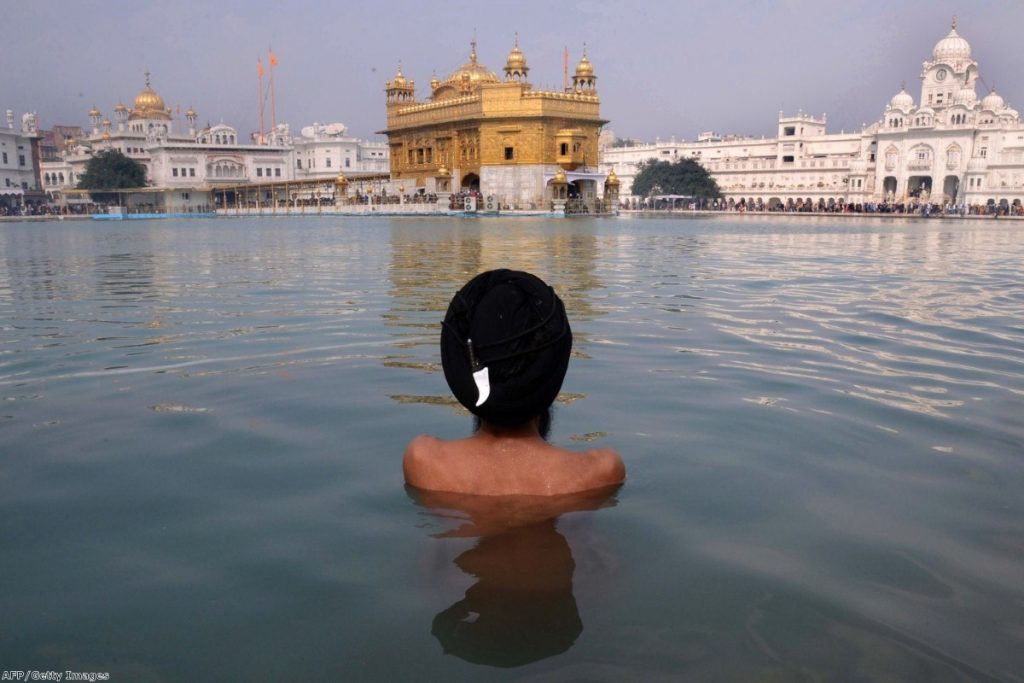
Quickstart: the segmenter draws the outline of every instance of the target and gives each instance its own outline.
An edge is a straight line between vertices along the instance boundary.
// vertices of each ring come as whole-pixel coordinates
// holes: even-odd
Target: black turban
[[[526,272],[501,269],[479,274],[467,283],[452,299],[442,325],[441,356],[445,377],[456,399],[483,421],[506,426],[520,425],[543,413],[557,397],[567,370],[572,343],[572,335],[563,303],[551,287],[535,276]]]

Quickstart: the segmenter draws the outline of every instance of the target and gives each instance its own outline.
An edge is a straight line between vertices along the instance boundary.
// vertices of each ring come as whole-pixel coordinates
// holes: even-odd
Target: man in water
[[[516,495],[547,496],[569,494],[619,484],[625,480],[625,469],[619,454],[609,447],[577,452],[553,446],[545,440],[550,426],[550,410],[565,377],[572,345],[572,336],[564,305],[553,289],[534,275],[520,271],[494,270],[476,276],[454,296],[442,325],[441,352],[444,375],[456,399],[476,416],[480,425],[472,436],[448,442],[426,434],[415,437],[405,451],[403,466],[406,483],[421,489],[490,496]]]

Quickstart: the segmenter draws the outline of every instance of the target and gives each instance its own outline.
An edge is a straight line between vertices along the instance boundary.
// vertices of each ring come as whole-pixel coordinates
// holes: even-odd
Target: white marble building
[[[191,107],[183,114],[188,129],[180,132],[175,129],[174,113],[151,86],[147,72],[145,86],[130,108],[119,102],[114,108],[114,122],[95,107],[89,112],[91,131],[84,140],[68,139],[60,160],[41,163],[42,186],[57,200],[68,201],[61,193],[75,187],[93,155],[108,149],[118,150],[145,166],[150,187],[164,191],[167,199],[164,205],[181,211],[208,204],[211,190],[242,185],[312,179],[334,179],[339,173],[364,171],[386,173],[388,168],[388,149],[385,143],[365,142],[348,136],[342,124],[306,127],[301,137],[292,138],[287,124],[279,124],[264,137],[264,145],[241,136],[236,129],[223,123],[196,129],[198,114]]]
[[[6,127],[0,127],[0,209],[8,213],[21,211],[27,204],[37,203],[42,197],[40,190],[39,161],[39,145],[40,137],[36,115],[28,112],[22,116],[20,128],[15,127],[14,111],[6,110]]]
[[[614,171],[621,181],[621,197],[629,197],[638,164],[649,159],[695,158],[711,172],[729,203],[752,205],[906,202],[927,201],[938,204],[1020,206],[1024,198],[1024,129],[1018,113],[993,90],[980,99],[976,93],[979,71],[968,42],[957,33],[955,21],[948,34],[936,43],[930,59],[923,63],[919,101],[902,88],[885,107],[880,120],[855,133],[826,133],[826,118],[800,113],[789,117],[780,112],[776,138],[724,137],[705,132],[694,142],[673,140],[602,148],[602,172]]]
[[[386,142],[365,141],[348,135],[346,126],[341,123],[323,124],[315,123],[302,129],[300,136],[292,138],[295,179],[332,179],[340,173],[347,175],[363,173],[387,174],[389,170],[389,149]]]

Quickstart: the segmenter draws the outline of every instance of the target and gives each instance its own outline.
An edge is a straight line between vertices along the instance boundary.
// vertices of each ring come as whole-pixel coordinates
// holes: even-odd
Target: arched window
[[[958,145],[954,144],[948,147],[946,151],[946,160],[947,168],[954,169],[959,167],[962,154],[961,148]]]
[[[890,147],[885,154],[885,166],[887,170],[891,170],[895,168],[897,164],[898,156],[898,150],[894,147]]]

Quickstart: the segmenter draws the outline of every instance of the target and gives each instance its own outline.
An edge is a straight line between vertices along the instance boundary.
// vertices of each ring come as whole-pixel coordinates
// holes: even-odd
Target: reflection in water
[[[571,647],[583,629],[572,590],[572,579],[575,566],[567,540],[555,530],[555,520],[547,520],[496,535],[482,538],[476,546],[458,556],[454,563],[464,572],[476,578],[478,582],[467,590],[464,598],[441,612],[434,619],[431,632],[441,644],[444,651],[474,663],[506,667],[517,666],[562,653]]]
[[[557,529],[558,516],[569,512],[591,510],[615,505],[617,486],[580,493],[553,497],[525,496],[471,496],[406,488],[410,496],[439,519],[458,522],[458,527],[433,535],[438,539],[477,538],[476,544],[456,557],[454,563],[462,572],[476,579],[476,583],[466,590],[464,597],[435,615],[430,632],[440,643],[444,652],[473,663],[501,667],[516,667],[563,653],[572,647],[583,629],[573,590],[573,576],[576,565],[568,541]]]

